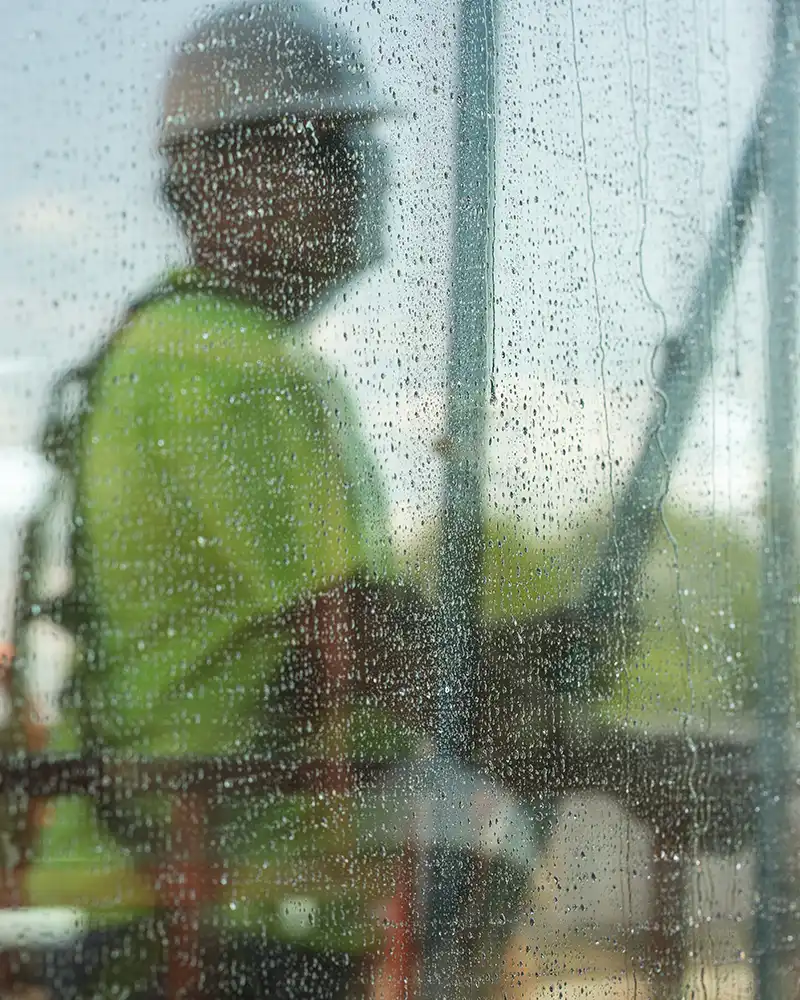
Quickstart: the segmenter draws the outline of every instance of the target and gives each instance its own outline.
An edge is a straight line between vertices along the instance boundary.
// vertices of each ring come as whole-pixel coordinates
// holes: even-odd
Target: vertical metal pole
[[[446,406],[446,446],[441,548],[439,556],[439,597],[442,611],[441,630],[442,649],[438,721],[439,746],[447,753],[460,751],[466,712],[467,677],[475,663],[475,626],[480,604],[483,563],[483,497],[488,376],[488,329],[491,318],[491,234],[494,140],[493,117],[493,64],[494,53],[492,0],[463,0],[461,5],[459,86],[457,93],[457,139],[455,228],[452,286],[452,324],[447,367]]]
[[[760,807],[757,818],[758,894],[755,929],[757,996],[763,1000],[775,1000],[797,994],[784,957],[796,928],[788,926],[791,917],[792,845],[789,804],[794,656],[794,594],[797,590],[795,461],[794,456],[798,314],[798,244],[800,237],[800,206],[798,196],[800,137],[798,129],[800,38],[796,0],[777,0],[774,6],[774,63],[763,138],[764,177],[769,217],[767,256],[769,318],[766,375],[766,402],[767,496],[762,586],[762,638],[761,657],[756,674],[758,686]]]
[[[447,364],[445,461],[442,522],[438,569],[440,670],[437,697],[437,749],[445,776],[448,761],[462,754],[470,716],[469,692],[477,658],[477,626],[481,600],[483,564],[483,496],[488,385],[488,333],[492,324],[492,242],[494,182],[494,91],[495,29],[493,0],[460,0],[456,112],[455,219],[452,288],[452,323]],[[426,912],[426,988],[430,996],[457,996],[456,980],[463,964],[458,919],[466,889],[467,875],[461,868],[463,861],[443,845],[430,858]]]

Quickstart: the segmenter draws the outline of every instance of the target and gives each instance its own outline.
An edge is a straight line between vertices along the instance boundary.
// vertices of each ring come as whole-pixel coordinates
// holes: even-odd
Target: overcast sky
[[[552,530],[563,530],[608,501],[608,465],[621,476],[640,442],[644,417],[654,403],[648,365],[667,322],[677,322],[764,79],[769,33],[766,0],[574,0],[511,0],[499,4],[500,56],[498,103],[495,357],[498,397],[492,409],[491,504]],[[33,480],[25,447],[41,409],[41,376],[78,358],[105,332],[120,306],[181,254],[176,237],[153,198],[158,166],[153,150],[159,95],[170,50],[199,9],[194,0],[30,0],[6,6],[0,49],[0,87],[5,155],[0,207],[0,463],[6,515],[18,509]],[[441,427],[443,368],[448,312],[455,4],[441,0],[353,0],[319,5],[358,35],[381,90],[397,97],[406,114],[384,125],[393,160],[388,260],[321,317],[315,336],[353,385],[389,482],[398,529],[433,511],[438,497],[440,467],[430,445]],[[716,366],[671,493],[677,502],[736,516],[753,511],[761,495],[763,269],[756,237],[730,313],[719,332]]]

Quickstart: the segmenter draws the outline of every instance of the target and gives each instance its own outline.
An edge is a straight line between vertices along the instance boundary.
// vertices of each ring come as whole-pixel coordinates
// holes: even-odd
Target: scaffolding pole
[[[495,67],[495,17],[493,0],[461,0],[459,6],[456,116],[455,205],[452,281],[452,313],[447,362],[444,484],[438,569],[439,621],[438,625],[439,665],[437,700],[437,746],[439,773],[446,782],[450,762],[464,755],[471,708],[468,696],[477,661],[477,630],[482,594],[483,556],[483,495],[486,458],[486,421],[489,390],[489,332],[493,323],[493,247]],[[425,875],[425,994],[431,997],[458,996],[457,981],[465,966],[458,920],[469,878],[457,853],[441,844],[428,859]]]
[[[796,995],[796,972],[791,971],[788,959],[797,930],[794,903],[790,802],[795,655],[794,598],[797,591],[795,464],[795,433],[798,306],[798,243],[800,236],[800,207],[798,200],[800,141],[798,125],[800,38],[796,0],[777,0],[774,6],[774,61],[762,138],[763,171],[768,210],[767,269],[768,322],[766,372],[766,429],[767,491],[762,570],[762,652],[756,673],[759,726],[758,762],[761,794],[756,824],[758,862],[755,934],[756,994],[760,1000],[777,1000]]]
[[[582,601],[592,617],[624,631],[635,601],[635,591],[649,553],[670,479],[709,372],[713,355],[713,333],[738,275],[762,189],[760,135],[764,121],[764,108],[760,106],[744,143],[730,189],[711,237],[705,261],[694,283],[681,325],[663,341],[664,364],[657,381],[659,403],[649,421],[642,449],[611,513],[611,531],[592,572]],[[577,646],[561,680],[568,692],[587,693],[602,685],[609,668],[607,656],[586,658]]]

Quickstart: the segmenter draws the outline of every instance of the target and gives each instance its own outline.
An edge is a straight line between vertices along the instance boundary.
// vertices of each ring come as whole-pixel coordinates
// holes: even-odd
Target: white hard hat
[[[171,68],[164,96],[160,141],[163,147],[198,134],[214,131],[229,125],[320,117],[374,117],[384,112],[369,90],[367,77],[356,48],[338,26],[324,21],[304,2],[296,0],[270,0],[222,9],[203,21],[180,47]]]

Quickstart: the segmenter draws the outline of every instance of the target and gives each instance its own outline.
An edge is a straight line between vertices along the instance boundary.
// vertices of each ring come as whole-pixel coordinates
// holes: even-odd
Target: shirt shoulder
[[[323,419],[326,395],[318,364],[305,346],[303,331],[273,318],[254,306],[210,294],[171,294],[146,303],[131,316],[119,332],[98,374],[95,397],[100,405],[113,399],[124,402],[126,398],[140,409],[148,410],[154,419],[174,413],[173,405],[191,409],[212,404],[216,409],[236,404],[242,417],[247,418],[239,400],[250,402],[253,409],[284,409],[287,419]]]
[[[164,363],[177,362],[192,362],[214,366],[238,368],[255,361],[293,355],[292,345],[297,339],[297,334],[290,325],[272,318],[260,309],[235,300],[209,294],[176,292],[150,300],[132,313],[118,334],[109,356],[119,359],[126,355],[130,357],[155,358]]]

